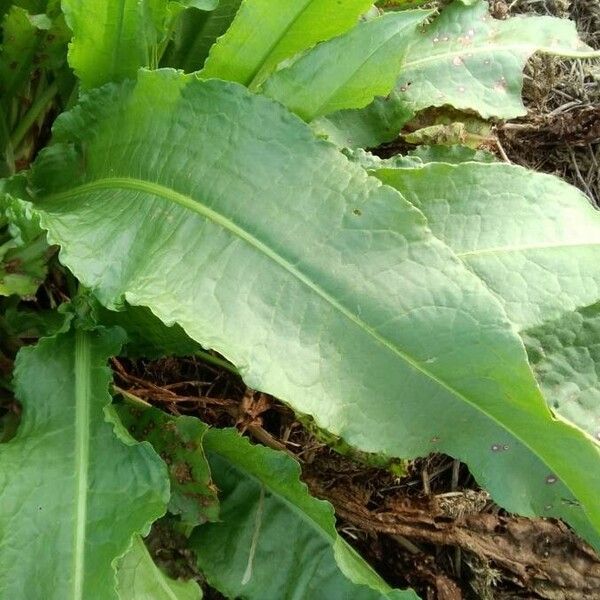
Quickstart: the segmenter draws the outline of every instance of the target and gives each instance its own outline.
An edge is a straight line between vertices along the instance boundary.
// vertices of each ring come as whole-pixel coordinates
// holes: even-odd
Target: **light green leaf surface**
[[[387,95],[393,88],[409,43],[416,34],[417,26],[431,13],[419,10],[387,14],[361,23],[349,32],[332,40],[320,44],[299,58],[288,67],[282,68],[269,77],[261,89],[263,93],[280,102],[307,121],[340,110],[366,107],[375,97]]]
[[[198,585],[192,581],[186,582],[175,580],[167,576],[157,567],[149,553],[142,539],[136,535],[133,541],[132,547],[120,563],[118,570],[118,584],[119,600],[199,600],[203,597],[202,592]]]
[[[552,420],[526,360],[525,350],[495,295],[427,228],[424,216],[396,192],[351,163],[330,144],[315,139],[309,127],[275,103],[237,85],[197,79],[170,71],[142,72],[138,82],[104,88],[88,95],[79,107],[59,119],[54,131],[55,145],[40,154],[30,180],[43,226],[48,229],[50,241],[62,245],[61,259],[110,309],[123,303],[147,306],[168,325],[176,322],[205,348],[213,348],[237,366],[249,387],[272,393],[359,449],[407,458],[438,451],[461,458],[500,504],[517,513],[561,516],[596,544],[594,528],[600,529],[598,497],[600,451],[582,432]]]
[[[18,355],[15,371],[15,392],[23,407],[22,421],[16,436],[0,450],[0,597],[34,600],[83,600],[89,598],[116,599],[113,562],[128,549],[133,534],[145,530],[152,521],[163,514],[168,496],[168,482],[165,467],[150,446],[117,437],[103,410],[111,400],[107,390],[112,375],[106,365],[107,358],[118,351],[122,337],[114,330],[99,329],[94,331],[77,330],[41,340],[37,346],[22,349]]]
[[[372,0],[345,0],[343,5],[329,0],[279,0],[275,9],[271,0],[243,0],[231,26],[211,50],[201,74],[206,78],[218,78],[238,82],[248,86],[257,86],[285,59],[289,58],[321,41],[329,39],[346,31],[356,25],[360,15],[370,7]]]
[[[171,514],[180,515],[182,523],[191,527],[209,521],[218,520],[219,510],[216,490],[211,483],[210,470],[203,451],[202,442],[207,426],[194,417],[186,416],[173,417],[144,403],[130,400],[116,406],[121,422],[136,440],[150,442],[156,451],[167,464],[171,483],[171,496],[168,507]]]
[[[600,302],[596,304],[566,313],[558,319],[550,321],[522,333],[530,361],[542,389],[554,411],[578,426],[600,443]]]
[[[217,39],[225,33],[232,21],[239,7],[241,0],[220,0],[218,6],[212,11],[189,10],[182,14],[177,23],[172,44],[165,56],[164,60],[161,64],[169,67],[180,68],[187,72],[191,72],[201,69],[208,55],[210,49]]]
[[[489,14],[487,2],[478,2],[469,7],[457,1],[443,10],[438,18],[423,32],[413,38],[396,87],[403,95],[407,107],[415,111],[434,106],[450,105],[456,108],[474,110],[483,117],[512,118],[526,113],[521,97],[523,75],[522,71],[528,58],[536,51],[570,57],[600,56],[579,40],[574,23],[569,20],[543,16],[519,16],[504,20],[493,19]]]
[[[411,591],[392,590],[356,553],[336,532],[334,510],[329,503],[311,497],[304,483],[299,481],[300,469],[298,463],[283,453],[251,444],[234,430],[211,429],[205,434],[204,443],[214,480],[219,489],[222,508],[220,521],[196,528],[189,545],[196,551],[200,568],[211,585],[229,597],[251,600],[275,600],[289,597],[325,600],[335,598],[416,600],[417,596]]]
[[[450,246],[461,259],[502,299],[509,317],[521,330],[557,318],[563,313],[595,302],[600,296],[600,214],[578,189],[550,175],[535,173],[515,165],[465,163],[458,165],[432,163],[419,168],[376,171],[377,176],[384,182],[393,186],[424,213],[434,234]]]

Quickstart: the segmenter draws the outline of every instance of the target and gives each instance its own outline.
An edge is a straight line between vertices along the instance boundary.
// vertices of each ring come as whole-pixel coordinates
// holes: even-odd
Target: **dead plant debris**
[[[291,454],[302,464],[303,478],[315,496],[328,500],[335,506],[340,533],[364,555],[391,584],[400,587],[412,586],[426,600],[535,598],[553,600],[576,600],[600,597],[600,558],[562,523],[549,519],[529,519],[508,514],[493,503],[486,492],[478,487],[465,465],[444,455],[438,454],[410,462],[406,476],[397,477],[384,470],[360,464],[328,448],[297,421],[292,411],[272,397],[246,388],[241,380],[231,373],[192,357],[154,361],[114,359],[115,390],[135,395],[172,414],[193,414],[211,425],[236,427],[256,441]],[[151,548],[155,557],[172,575],[193,577],[206,587],[183,540],[172,533],[168,520],[161,520],[153,532]],[[207,598],[221,598],[213,589]]]

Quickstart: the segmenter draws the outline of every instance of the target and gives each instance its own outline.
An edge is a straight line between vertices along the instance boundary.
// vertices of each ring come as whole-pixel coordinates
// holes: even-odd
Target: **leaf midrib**
[[[83,600],[87,511],[87,503],[89,458],[91,389],[90,373],[91,365],[91,349],[89,340],[85,332],[78,330],[75,335],[74,370],[75,416],[75,516],[73,558],[73,598],[77,600]]]
[[[546,244],[536,244],[494,247],[482,248],[474,250],[459,252],[454,252],[459,258],[468,260],[470,257],[488,254],[495,254],[519,252],[524,252],[542,250],[566,249],[571,248],[585,248],[591,246],[596,246],[600,245],[600,241],[595,242],[564,243]]]
[[[392,343],[344,306],[306,275],[260,240],[228,218],[188,196],[160,184],[133,178],[123,177],[99,178],[92,182],[77,186],[67,191],[51,195],[44,199],[49,202],[67,200],[83,193],[115,188],[129,189],[135,191],[140,191],[172,201],[187,209],[192,211],[209,220],[238,237],[265,255],[296,278],[361,329],[368,333],[381,344],[416,369],[444,388],[477,408],[483,410],[459,392],[440,379]]]
[[[367,63],[372,59],[374,55],[380,52],[389,44],[395,41],[396,36],[403,34],[406,30],[416,26],[419,22],[403,23],[399,28],[395,30],[380,42],[375,49],[370,52],[361,60],[360,64],[332,90],[312,112],[306,115],[306,120],[311,121],[319,116],[324,116],[320,113],[326,105],[334,98],[338,95],[341,90],[362,71]],[[386,19],[383,15],[380,19]],[[294,65],[288,68],[293,69]],[[364,24],[368,27],[368,22]],[[392,16],[397,17],[397,15]]]
[[[552,470],[554,469],[527,439],[499,420],[492,414],[428,370],[354,314],[288,261],[247,231],[226,217],[191,197],[157,183],[128,177],[105,177],[45,197],[44,201],[49,202],[67,200],[88,192],[118,188],[144,192],[173,202],[211,221],[244,241],[284,269],[384,347],[419,372],[447,391],[490,419],[501,428],[509,432]]]
[[[304,14],[313,1],[314,0],[307,0],[306,2],[296,13],[292,14],[291,18],[285,27],[270,45],[267,49],[265,54],[260,58],[261,62],[252,72],[246,82],[246,84],[251,90],[256,81],[258,75],[262,72],[265,67],[265,65],[274,52],[280,45],[285,36]]]
[[[475,54],[488,54],[492,55],[504,52],[515,52],[519,51],[526,52],[530,55],[537,52],[553,55],[558,55],[569,58],[593,58],[600,57],[600,51],[569,51],[549,48],[544,46],[537,46],[530,44],[496,44],[494,45],[478,46],[452,50],[452,51],[434,54],[430,54],[423,58],[411,61],[409,60],[403,64],[400,75],[404,75],[405,72],[427,64],[438,62],[455,57],[457,55],[463,55],[467,58]]]

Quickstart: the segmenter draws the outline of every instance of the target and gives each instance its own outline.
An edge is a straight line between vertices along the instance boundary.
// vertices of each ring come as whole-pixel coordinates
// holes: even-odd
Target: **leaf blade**
[[[594,488],[599,449],[574,428],[553,421],[527,363],[524,348],[496,298],[426,227],[424,216],[394,190],[369,177],[328,144],[314,139],[308,127],[276,104],[233,85],[165,72],[143,73],[136,84],[107,88],[91,95],[54,130],[57,144],[38,159],[30,186],[38,191],[36,208],[52,242],[62,245],[61,259],[110,308],[126,302],[147,306],[167,324],[178,322],[192,338],[237,364],[248,386],[267,391],[316,418],[317,424],[362,450],[404,458],[439,450],[466,460],[479,482],[503,505],[515,512],[561,516],[592,540],[600,519]],[[73,148],[87,139],[85,171]],[[573,455],[587,465],[585,477],[571,468]],[[500,474],[511,477],[520,493],[507,489]],[[561,501],[574,493],[585,508]],[[214,171],[215,157],[228,168]],[[164,153],[159,145],[168,138],[170,151]],[[285,180],[286,196],[282,199],[278,188]],[[197,240],[192,253],[188,239]],[[148,144],[148,131],[157,138]]]
[[[592,303],[600,296],[600,214],[583,194],[572,186],[550,175],[534,173],[515,165],[466,163],[459,165],[432,163],[413,169],[385,169],[374,172],[385,182],[396,188],[410,201],[423,211],[435,235],[444,241],[503,301],[509,317],[521,330],[555,319],[564,313]]]
[[[231,26],[212,48],[201,73],[203,77],[224,79],[248,85],[258,85],[282,61],[315,44],[345,31],[355,25],[360,15],[370,8],[371,2],[367,0],[348,0],[342,10],[329,0],[284,0],[279,2],[275,12],[269,0],[244,0]],[[261,36],[255,35],[256,27],[260,27]]]
[[[523,68],[527,59],[536,51],[571,57],[595,57],[600,56],[580,41],[574,24],[568,20],[549,17],[513,17],[504,21],[492,19],[488,12],[488,2],[479,2],[467,7],[458,0],[442,11],[438,18],[427,28],[424,35],[416,36],[408,52],[397,86],[407,106],[416,111],[433,106],[451,105],[459,109],[474,110],[484,117],[513,118],[526,113],[521,97]]]
[[[282,103],[307,121],[339,110],[365,107],[376,96],[384,96],[393,89],[411,35],[416,35],[416,27],[431,13],[416,10],[392,13],[361,23],[348,33],[318,45],[290,65],[277,71],[266,80],[261,89],[265,94]]]
[[[300,470],[298,464],[283,453],[251,444],[234,430],[209,429],[205,437],[205,447],[216,483],[220,489],[223,512],[220,522],[202,526],[195,531],[191,539],[191,546],[196,549],[200,567],[211,583],[228,596],[255,599],[285,595],[293,592],[300,597],[323,599],[336,596],[360,599],[398,598],[407,600],[417,598],[412,591],[392,590],[343,540],[336,532],[333,508],[328,503],[311,497],[305,485],[299,480]],[[278,557],[277,566],[271,561],[275,553]],[[225,549],[223,539],[231,540]]]
[[[104,420],[103,408],[109,401],[107,390],[110,374],[104,365],[108,355],[117,350],[120,336],[114,332],[99,330],[95,332],[73,331],[42,340],[37,346],[23,349],[18,356],[15,378],[16,395],[24,404],[24,416],[16,436],[1,449],[0,458],[3,485],[2,538],[0,542],[0,562],[3,566],[0,578],[0,591],[8,598],[26,593],[31,598],[40,598],[39,580],[31,577],[31,572],[42,572],[53,581],[53,591],[43,590],[44,597],[81,599],[99,593],[108,598],[115,598],[113,561],[127,549],[133,533],[143,530],[164,511],[168,490],[163,466],[148,446],[124,444],[114,436],[112,426]],[[38,561],[50,543],[55,550],[53,561]],[[111,536],[106,536],[107,522],[113,526]],[[105,460],[102,452],[110,450],[110,460]]]

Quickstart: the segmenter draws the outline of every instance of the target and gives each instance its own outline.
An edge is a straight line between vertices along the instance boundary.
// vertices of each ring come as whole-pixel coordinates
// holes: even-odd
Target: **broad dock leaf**
[[[172,579],[163,573],[154,562],[140,536],[136,535],[133,540],[132,547],[120,562],[118,570],[118,584],[119,600],[199,600],[203,597],[202,592],[198,585],[193,581],[185,582]]]
[[[346,0],[341,4],[327,0],[279,0],[275,8],[271,0],[243,0],[236,16],[228,30],[212,48],[201,73],[206,78],[218,78],[255,86],[261,83],[276,67],[283,60],[289,58],[321,41],[329,39],[346,31],[357,24],[359,16],[371,6],[371,0]]]
[[[374,147],[394,139],[411,114],[427,108],[448,105],[477,113],[486,118],[513,118],[526,113],[521,97],[523,76],[522,71],[528,58],[536,52],[572,57],[599,57],[600,53],[595,53],[579,40],[574,24],[568,20],[551,17],[518,16],[503,20],[493,19],[489,13],[487,3],[477,1],[468,3],[457,1],[447,6],[433,22],[407,40],[409,46],[394,92],[383,98],[378,98],[365,109],[335,112],[316,122],[317,129],[329,135],[336,144],[349,147]]]
[[[345,34],[316,46],[287,67],[279,69],[263,84],[261,91],[280,102],[307,121],[338,110],[364,107],[376,97],[388,94],[393,88],[409,43],[417,33],[417,27],[431,12],[417,10],[391,13],[363,22]]]
[[[141,72],[138,81],[91,92],[78,107],[58,120],[54,130],[55,144],[39,156],[30,180],[37,211],[52,243],[61,245],[61,259],[109,309],[125,302],[147,306],[166,324],[177,323],[205,348],[213,348],[238,367],[248,386],[271,393],[361,450],[406,458],[438,451],[461,458],[500,504],[515,512],[563,517],[598,546],[599,515],[600,451],[581,431],[553,420],[528,365],[522,343],[495,295],[427,228],[424,216],[399,194],[350,162],[330,144],[314,138],[309,127],[281,106],[238,85],[165,71]]]
[[[579,39],[574,23],[566,19],[542,16],[517,16],[504,20],[493,19],[489,13],[487,2],[478,2],[469,7],[458,0],[443,10],[425,31],[413,37],[396,88],[402,92],[406,106],[416,111],[433,106],[451,105],[459,109],[474,110],[483,117],[513,118],[527,113],[521,99],[523,75],[522,71],[528,58],[536,52],[572,57],[599,57],[600,53],[595,53]]]
[[[234,430],[211,429],[205,434],[204,443],[214,480],[220,491],[221,517],[219,522],[206,524],[196,529],[190,541],[191,547],[196,550],[199,565],[210,584],[229,597],[256,600],[294,597],[315,600],[328,600],[334,598],[351,598],[355,600],[418,600],[413,591],[392,590],[356,553],[336,532],[333,507],[327,502],[311,497],[305,484],[299,480],[300,470],[298,463],[283,453],[251,444]]]
[[[133,534],[144,530],[164,512],[168,495],[168,482],[165,467],[149,445],[118,438],[104,411],[110,400],[108,389],[111,376],[105,361],[120,348],[121,336],[116,330],[99,329],[92,331],[76,330],[43,339],[36,346],[22,349],[18,355],[15,371],[15,392],[23,407],[22,422],[14,438],[0,449],[0,597],[34,600],[86,600],[90,598],[117,599],[114,563],[128,548]]]
[[[424,213],[434,234],[443,241],[502,299],[509,318],[522,330],[557,318],[564,313],[595,302],[600,296],[600,213],[578,189],[553,176],[529,171],[519,166],[500,163],[465,163],[457,165],[431,163],[417,168],[385,169],[374,172],[382,181],[393,186]]]

